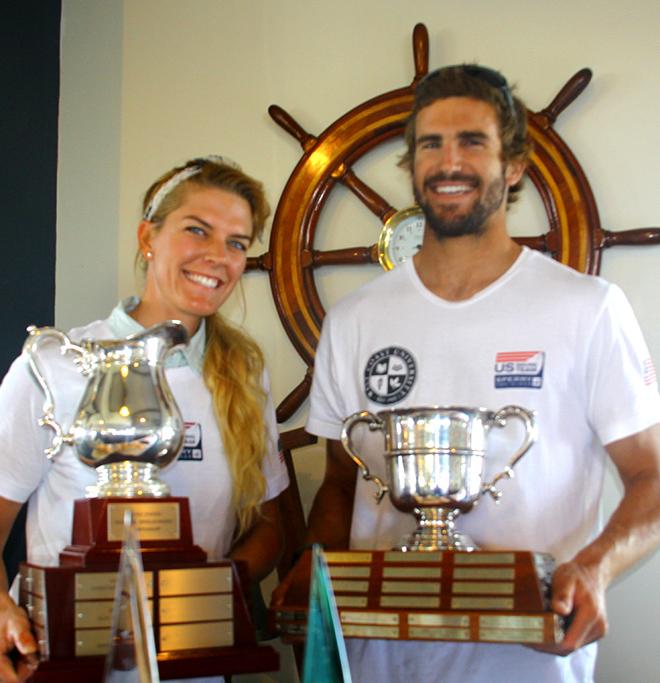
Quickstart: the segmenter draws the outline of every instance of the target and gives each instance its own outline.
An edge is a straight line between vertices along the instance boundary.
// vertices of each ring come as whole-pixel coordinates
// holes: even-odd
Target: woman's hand
[[[34,672],[38,665],[37,644],[32,632],[29,620],[25,611],[17,606],[7,593],[0,593],[0,682],[5,683],[17,683],[27,680]],[[10,658],[9,654],[15,650],[19,656]]]

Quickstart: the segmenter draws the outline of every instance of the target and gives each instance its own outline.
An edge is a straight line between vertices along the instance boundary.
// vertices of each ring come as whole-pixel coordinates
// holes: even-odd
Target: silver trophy
[[[73,343],[67,335],[52,327],[37,328],[32,326],[22,349],[32,371],[46,397],[39,425],[51,428],[55,433],[50,447],[45,454],[52,459],[65,444],[73,447],[82,463],[96,469],[98,483],[86,489],[86,497],[160,497],[169,495],[169,487],[158,478],[158,471],[176,459],[183,444],[184,423],[164,375],[164,359],[172,349],[189,341],[186,329],[179,321],[166,321],[137,334],[118,340],[82,340],[79,344]],[[54,341],[58,342],[61,355],[72,353],[78,370],[88,381],[69,431],[65,431],[55,418],[55,402],[39,357],[42,347]]]
[[[454,521],[458,514],[467,512],[488,492],[497,502],[502,494],[495,486],[503,477],[513,477],[513,467],[537,439],[534,413],[518,406],[507,406],[496,412],[484,409],[457,406],[441,407],[434,406],[381,411],[376,414],[366,411],[355,413],[344,420],[341,439],[346,451],[361,470],[363,478],[374,482],[377,487],[376,498],[379,502],[387,491],[394,506],[401,511],[414,513],[418,523],[416,531],[396,549],[407,551],[457,550],[470,551],[478,548],[469,537],[456,531]],[[522,444],[509,460],[508,465],[489,482],[483,483],[488,434],[491,429],[504,427],[510,417],[523,421],[525,434]],[[384,454],[389,485],[370,473],[368,467],[355,451],[351,438],[352,429],[359,423],[365,423],[371,431],[382,431],[385,438]]]

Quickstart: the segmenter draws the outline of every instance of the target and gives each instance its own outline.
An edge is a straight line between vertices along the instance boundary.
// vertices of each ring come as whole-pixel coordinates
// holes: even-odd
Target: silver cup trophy
[[[39,425],[51,428],[55,432],[51,447],[45,453],[51,459],[66,445],[72,446],[81,462],[96,469],[97,483],[86,490],[86,497],[161,497],[169,495],[169,487],[158,478],[158,471],[176,459],[182,446],[184,437],[184,422],[164,376],[164,361],[170,350],[189,341],[186,329],[179,321],[166,321],[137,334],[118,340],[83,340],[77,345],[64,333],[52,327],[37,328],[31,325],[23,350],[32,372],[46,396]],[[68,433],[56,420],[54,398],[39,357],[43,346],[54,341],[58,343],[62,355],[72,352],[77,369],[88,381]]]
[[[470,511],[484,494],[489,493],[497,502],[502,494],[495,486],[503,477],[513,477],[513,467],[529,449],[536,439],[535,413],[511,404],[495,412],[485,409],[456,406],[442,407],[422,407],[381,411],[375,414],[363,410],[344,419],[341,439],[344,448],[360,469],[365,480],[373,481],[377,487],[376,498],[379,503],[387,491],[394,506],[404,512],[411,512],[417,517],[417,529],[396,549],[406,551],[426,551],[447,550],[470,551],[478,548],[469,537],[456,531],[454,521],[458,514]],[[510,459],[507,466],[488,482],[484,484],[484,472],[487,455],[487,437],[491,429],[504,427],[510,418],[522,420],[525,431],[523,442]],[[372,431],[382,431],[385,439],[385,456],[388,485],[370,472],[367,466],[356,452],[351,437],[352,429],[362,422]]]

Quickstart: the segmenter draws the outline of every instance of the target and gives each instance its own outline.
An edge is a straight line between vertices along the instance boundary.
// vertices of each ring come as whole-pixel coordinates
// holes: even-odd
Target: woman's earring
[[[147,251],[145,254],[145,258],[148,260],[150,260],[152,259],[153,255],[151,251]]]

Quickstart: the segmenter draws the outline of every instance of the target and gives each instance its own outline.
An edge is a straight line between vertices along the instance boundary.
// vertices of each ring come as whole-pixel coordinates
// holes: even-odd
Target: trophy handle
[[[503,471],[496,475],[490,483],[483,484],[482,489],[482,494],[489,493],[497,503],[501,497],[502,493],[495,485],[503,478],[513,478],[514,474],[513,468],[521,458],[525,455],[536,440],[537,430],[534,412],[525,409],[519,406],[511,405],[504,407],[493,415],[492,421],[494,425],[500,428],[506,426],[508,418],[516,418],[521,420],[525,427],[525,437],[521,445],[511,458],[508,464]]]
[[[365,423],[371,431],[383,430],[383,423],[373,413],[366,411],[362,411],[353,414],[344,420],[342,428],[341,441],[344,448],[349,456],[355,463],[361,471],[363,479],[367,481],[373,481],[377,487],[377,491],[374,495],[375,499],[379,503],[390,488],[378,477],[371,474],[367,466],[354,450],[350,436],[352,430],[355,425],[359,423]]]
[[[51,327],[38,328],[32,325],[27,328],[29,335],[23,346],[23,353],[33,374],[45,395],[45,400],[43,406],[43,414],[38,421],[39,426],[48,427],[54,431],[51,447],[45,449],[45,453],[48,459],[52,459],[61,449],[64,444],[69,442],[70,436],[65,434],[60,424],[56,421],[54,413],[55,409],[54,398],[47,381],[37,354],[39,347],[43,341],[48,341],[54,338],[60,343],[60,351],[62,355],[69,351],[85,355],[84,349],[72,343],[68,336],[56,329]]]

